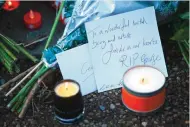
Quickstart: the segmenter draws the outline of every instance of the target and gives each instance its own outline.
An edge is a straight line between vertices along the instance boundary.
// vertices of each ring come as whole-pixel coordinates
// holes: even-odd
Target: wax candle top
[[[131,69],[124,74],[124,85],[131,90],[135,92],[142,93],[150,93],[158,90],[163,87],[163,86],[165,82],[165,77],[161,72],[154,68],[146,66],[138,66],[140,67],[135,67]]]
[[[79,91],[79,87],[76,83],[72,82],[64,82],[62,83],[57,86],[56,85],[55,92],[58,96],[65,97],[70,97],[76,95]]]

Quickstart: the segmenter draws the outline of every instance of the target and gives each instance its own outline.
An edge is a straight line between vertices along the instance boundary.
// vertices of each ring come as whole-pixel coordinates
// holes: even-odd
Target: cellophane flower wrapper
[[[56,45],[50,48],[46,49],[43,53],[44,58],[43,58],[45,65],[51,67],[56,65],[56,58],[55,54],[62,52],[81,45],[88,43],[87,37],[85,29],[84,23],[90,21],[97,20],[101,18],[118,14],[131,11],[148,7],[153,6],[154,6],[156,13],[158,23],[165,21],[174,14],[177,10],[179,2],[177,1],[153,1],[149,2],[145,1],[130,1],[108,0],[76,0],[75,3],[73,10],[72,15],[65,28],[63,35],[58,41]]]

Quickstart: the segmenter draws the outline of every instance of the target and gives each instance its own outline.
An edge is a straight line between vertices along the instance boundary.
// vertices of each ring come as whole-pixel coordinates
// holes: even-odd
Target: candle
[[[147,113],[153,111],[154,111],[159,108],[164,104],[165,98],[165,92],[166,92],[164,84],[165,84],[165,77],[162,72],[161,73],[158,69],[148,66],[138,66],[130,69],[124,74],[123,79],[122,98],[122,100],[125,106],[129,109],[135,112]]]
[[[58,96],[65,97],[70,97],[75,95],[79,92],[79,88],[75,83],[69,82],[64,82],[66,83],[62,83],[62,85],[57,86],[55,90],[55,91]]]
[[[54,100],[55,110],[55,117],[60,123],[67,124],[71,124],[77,122],[83,117],[84,111],[84,105],[83,101],[82,96],[79,85],[78,83],[72,80],[64,80],[57,85],[54,90],[55,92]]]
[[[41,16],[42,15],[38,12],[31,10],[29,12],[24,15],[24,21],[25,25],[27,28],[32,30],[37,29],[41,26],[41,21],[42,23],[41,19],[42,21]]]
[[[2,8],[7,11],[12,11],[16,9],[16,7],[17,9],[20,4],[20,2],[16,0],[10,1],[12,0],[6,0],[6,2],[4,4]]]

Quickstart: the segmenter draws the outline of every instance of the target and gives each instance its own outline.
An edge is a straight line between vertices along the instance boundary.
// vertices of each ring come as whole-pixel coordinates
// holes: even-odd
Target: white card
[[[84,45],[78,47],[56,54],[56,56],[61,72],[64,79],[72,79],[76,81],[80,84],[82,95],[86,95],[97,90],[94,75],[92,65],[89,57],[88,44],[84,44]]]
[[[157,68],[164,73],[166,77],[168,76],[164,57],[156,19],[154,7],[149,7],[147,8],[133,11],[117,15],[104,18],[90,22],[88,22],[85,24],[89,45],[89,50],[91,57],[91,61],[94,69],[94,73],[98,90],[98,92],[102,92],[108,90],[121,87],[121,81],[125,72],[130,68],[137,65],[148,65],[153,66]]]

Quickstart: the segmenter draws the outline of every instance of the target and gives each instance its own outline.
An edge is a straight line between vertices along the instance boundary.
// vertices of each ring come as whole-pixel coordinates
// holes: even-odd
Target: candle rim
[[[163,72],[158,69],[158,68],[148,65],[138,65],[130,68],[126,71],[125,72],[123,76],[123,87],[133,93],[141,96],[148,96],[158,92],[163,89],[166,85],[165,86],[166,78],[166,77]],[[142,68],[140,67],[145,67],[154,69],[161,73],[163,75],[164,79],[164,81],[160,88],[154,91],[148,92],[137,92],[131,89],[125,85],[124,78],[127,73],[132,70],[136,68]]]
[[[70,79],[65,79],[61,81],[56,84],[54,89],[54,93],[58,96],[62,98],[67,98],[72,97],[79,93],[80,91],[80,87],[79,83],[74,80]],[[65,82],[71,82],[75,84],[76,84],[77,88],[78,86],[78,92],[77,90],[76,94],[74,94],[70,96],[61,96],[56,93],[56,88],[63,83]]]

